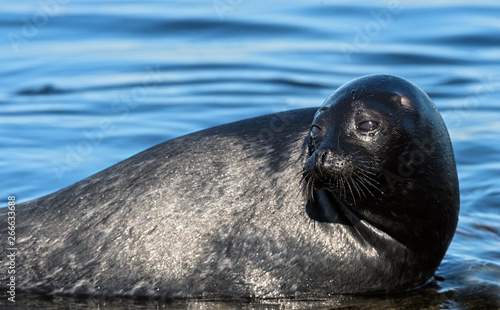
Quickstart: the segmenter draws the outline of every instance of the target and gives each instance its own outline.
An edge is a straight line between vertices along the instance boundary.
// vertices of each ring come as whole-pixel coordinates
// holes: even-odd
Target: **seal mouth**
[[[313,154],[305,163],[302,173],[304,192],[307,199],[314,200],[313,193],[315,189],[324,190],[332,193],[341,201],[355,204],[359,201],[366,199],[373,198],[380,194],[385,194],[380,188],[380,183],[378,180],[378,172],[376,168],[367,166],[366,163],[360,163],[345,165],[339,165],[336,169],[328,168],[323,165],[318,163],[316,159],[316,154]]]

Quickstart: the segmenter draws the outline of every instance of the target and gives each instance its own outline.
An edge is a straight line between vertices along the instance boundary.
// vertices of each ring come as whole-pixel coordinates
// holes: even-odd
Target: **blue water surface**
[[[3,3],[0,13],[0,176],[0,205],[6,205],[8,195],[14,195],[19,203],[56,191],[160,142],[212,126],[255,116],[297,108],[319,106],[328,95],[340,85],[354,78],[370,73],[390,73],[409,79],[428,93],[442,114],[452,138],[460,180],[461,204],[460,220],[456,235],[432,283],[417,292],[379,297],[335,297],[320,301],[190,301],[167,304],[172,307],[296,307],[356,306],[365,309],[391,307],[450,309],[494,309],[500,306],[500,3],[493,1],[404,1],[394,0],[369,2],[343,1],[257,1],[241,0],[169,1],[26,0]],[[41,309],[63,309],[69,304],[75,309],[106,308],[108,304],[115,308],[166,306],[160,301],[145,303],[115,300],[61,299],[49,300],[32,298],[13,307],[36,304]]]

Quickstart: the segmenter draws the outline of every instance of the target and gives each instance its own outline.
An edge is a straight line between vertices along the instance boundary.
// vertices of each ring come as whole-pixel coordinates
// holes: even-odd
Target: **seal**
[[[356,79],[338,88],[319,108],[300,109],[258,117],[215,127],[164,142],[55,193],[17,206],[16,229],[17,242],[16,289],[45,294],[71,294],[164,297],[324,297],[332,294],[399,291],[422,286],[432,277],[447,249],[456,228],[459,206],[459,191],[453,151],[445,125],[430,98],[418,87],[403,79],[392,75],[371,75]],[[6,236],[6,221],[1,221],[0,232]],[[1,275],[6,275],[7,263],[3,262]],[[9,254],[6,248],[1,249],[2,258]]]

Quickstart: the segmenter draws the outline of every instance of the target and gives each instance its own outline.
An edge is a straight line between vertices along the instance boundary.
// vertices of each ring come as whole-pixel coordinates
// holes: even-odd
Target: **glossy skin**
[[[445,126],[430,99],[417,87],[397,77],[378,75],[360,78],[342,86],[326,100],[321,109],[303,109],[268,115],[212,128],[162,143],[58,192],[18,206],[17,229],[18,240],[17,289],[45,293],[180,297],[305,297],[347,293],[402,290],[420,286],[431,278],[439,264],[454,234],[459,206],[458,185],[452,149]],[[4,236],[7,221],[1,221],[0,230]],[[401,169],[401,158],[411,158]],[[1,257],[6,257],[5,248],[0,248]],[[4,262],[0,274],[6,275]]]

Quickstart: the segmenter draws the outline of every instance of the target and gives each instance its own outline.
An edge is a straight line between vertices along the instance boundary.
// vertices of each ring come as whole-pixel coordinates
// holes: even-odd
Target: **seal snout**
[[[317,179],[329,183],[337,175],[341,175],[345,173],[345,169],[349,167],[349,160],[341,154],[328,149],[318,149],[312,154],[306,162],[304,169],[305,174],[311,174]]]
[[[341,169],[345,166],[347,165],[347,160],[342,156],[338,156],[341,154],[336,154],[330,150],[319,150],[317,151],[316,160],[316,167],[329,171]]]

